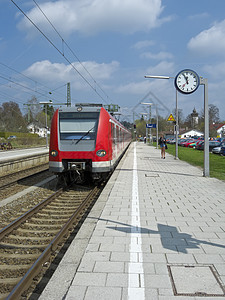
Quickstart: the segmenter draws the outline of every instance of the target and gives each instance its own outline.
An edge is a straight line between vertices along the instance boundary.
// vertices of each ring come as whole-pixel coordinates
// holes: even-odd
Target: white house
[[[214,127],[216,128],[217,133],[217,137],[221,137],[220,138],[225,136],[225,124],[220,124],[216,125],[215,123]]]
[[[27,126],[27,127],[30,133],[37,134],[38,134],[39,137],[46,137],[46,131],[48,135],[49,134],[50,134],[49,130],[46,130],[46,128],[40,127],[32,123]]]
[[[197,130],[195,129],[191,129],[193,130],[190,130],[186,132],[184,132],[181,134],[180,135],[181,138],[190,137],[197,136],[199,137],[204,135],[204,133]]]

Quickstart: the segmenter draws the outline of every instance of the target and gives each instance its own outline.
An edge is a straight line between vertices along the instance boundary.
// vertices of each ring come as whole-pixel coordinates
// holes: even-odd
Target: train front
[[[109,120],[108,113],[101,107],[84,106],[73,107],[59,108],[55,113],[52,120],[50,140],[49,159],[49,170],[60,176],[58,177],[66,182],[75,180],[76,181],[83,181],[90,177],[95,180],[100,179],[102,173],[109,171],[110,152],[109,147],[110,142],[109,127]]]

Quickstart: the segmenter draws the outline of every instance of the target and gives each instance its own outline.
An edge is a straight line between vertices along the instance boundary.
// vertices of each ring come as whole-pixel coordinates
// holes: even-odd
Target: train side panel
[[[111,129],[110,116],[106,110],[102,108],[100,114],[96,142],[95,157],[93,158],[92,165],[92,172],[107,172],[111,170],[112,168],[112,144]]]

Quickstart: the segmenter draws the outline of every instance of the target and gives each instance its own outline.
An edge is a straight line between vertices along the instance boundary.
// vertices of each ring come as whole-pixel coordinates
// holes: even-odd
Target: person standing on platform
[[[162,136],[164,135],[162,135],[159,140],[158,143],[160,145],[161,151],[161,158],[164,159],[165,159],[165,155],[166,143],[166,139]]]

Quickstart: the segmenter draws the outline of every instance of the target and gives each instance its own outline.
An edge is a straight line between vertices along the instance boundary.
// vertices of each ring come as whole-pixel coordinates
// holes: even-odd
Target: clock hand
[[[185,79],[187,84],[188,84],[188,77],[183,74],[183,75]]]

